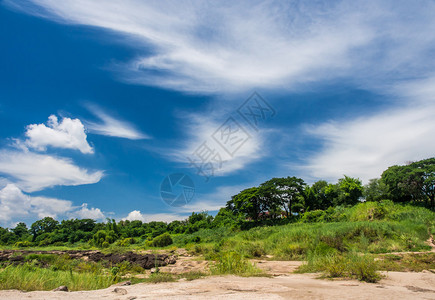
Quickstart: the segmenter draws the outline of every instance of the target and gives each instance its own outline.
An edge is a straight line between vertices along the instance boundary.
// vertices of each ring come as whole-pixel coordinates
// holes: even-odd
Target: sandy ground
[[[258,277],[214,276],[196,280],[154,284],[139,284],[128,286],[115,287],[94,291],[68,292],[40,292],[0,291],[0,299],[123,299],[127,300],[138,299],[390,299],[435,299],[435,274],[428,271],[418,273],[386,272],[386,278],[375,284],[360,282],[353,280],[335,280],[317,279],[318,274],[291,274],[268,278]]]
[[[299,261],[275,261],[258,259],[250,260],[272,277],[265,277],[212,276],[191,281],[181,280],[177,282],[152,284],[139,284],[127,286],[113,286],[106,289],[93,291],[67,292],[38,291],[34,292],[23,292],[15,290],[7,291],[0,291],[0,299],[58,299],[62,300],[75,299],[118,299],[122,300],[145,299],[265,299],[367,299],[375,300],[382,299],[435,299],[435,273],[429,271],[417,272],[383,272],[384,278],[379,282],[374,284],[350,280],[339,280],[319,279],[319,274],[296,274],[292,273],[303,263]],[[168,265],[159,269],[163,272],[178,274],[194,271],[204,272],[208,267],[208,262],[191,256],[183,250],[179,250],[177,262],[173,265]],[[434,250],[433,241],[431,241]]]

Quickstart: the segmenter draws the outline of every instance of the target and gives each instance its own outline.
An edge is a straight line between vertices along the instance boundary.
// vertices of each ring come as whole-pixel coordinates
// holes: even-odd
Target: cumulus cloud
[[[13,184],[7,184],[4,188],[0,189],[0,224],[5,225],[17,220],[22,220],[22,218],[36,218],[40,219],[48,216],[55,218],[68,216],[73,217],[99,219],[103,219],[104,215],[99,208],[94,208],[88,209],[87,204],[83,204],[79,209],[73,206],[71,201],[41,196],[33,196],[23,193],[20,188]]]
[[[125,121],[122,121],[113,117],[102,111],[99,107],[93,105],[89,107],[90,111],[94,114],[100,119],[100,123],[87,121],[86,123],[87,127],[91,133],[108,136],[124,138],[134,140],[145,139],[149,139],[149,136],[141,132],[137,129],[131,124]]]
[[[30,152],[4,150],[0,150],[0,174],[7,175],[22,189],[27,192],[31,192],[41,190],[45,188],[60,185],[67,185],[71,186],[96,183],[99,182],[103,175],[103,171],[96,171],[90,172],[89,170],[76,166],[71,159],[57,157],[49,155]]]
[[[131,221],[138,220],[144,222],[160,221],[165,222],[171,222],[177,220],[182,220],[186,219],[189,215],[182,215],[174,213],[168,213],[146,214],[142,214],[139,210],[135,210],[126,215],[128,216],[122,219],[123,220],[127,220]]]
[[[127,37],[123,41],[133,46],[146,48],[146,53],[129,61],[117,64],[114,69],[126,81],[185,91],[202,92],[222,92],[246,90],[263,87],[291,89],[303,83],[340,78],[357,78],[360,83],[375,85],[384,77],[404,78],[403,69],[407,70],[406,76],[418,75],[424,70],[433,69],[435,63],[423,58],[433,51],[433,40],[428,38],[435,29],[435,4],[431,1],[419,1],[418,5],[405,1],[288,1],[220,1],[212,4],[199,1],[163,1],[147,2],[136,0],[125,1],[111,0],[106,2],[78,0],[37,0],[22,2],[7,0],[5,5],[67,24],[79,24],[99,27],[120,33]]]
[[[105,214],[98,208],[92,208],[94,207],[88,208],[88,203],[84,203],[79,207],[81,208],[72,212],[68,213],[69,218],[87,219],[102,220],[106,218]]]
[[[32,124],[27,126],[25,134],[27,138],[25,142],[26,145],[37,150],[44,151],[46,150],[47,146],[69,149],[75,149],[85,154],[89,154],[94,152],[93,148],[87,143],[87,137],[84,126],[79,119],[63,118],[59,124],[58,118],[54,115],[50,115],[47,125],[43,124]]]
[[[145,222],[145,217],[143,216],[139,210],[133,210],[135,211],[131,211],[123,220],[127,220],[131,221],[138,220],[144,222]]]

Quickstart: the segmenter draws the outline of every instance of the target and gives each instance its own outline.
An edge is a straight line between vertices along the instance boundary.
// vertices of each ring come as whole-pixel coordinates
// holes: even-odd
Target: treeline
[[[50,217],[46,217],[35,222],[28,228],[26,224],[21,222],[17,224],[15,228],[10,229],[0,228],[0,244],[5,245],[15,245],[20,247],[33,246],[46,246],[50,245],[61,246],[66,244],[87,243],[91,246],[106,247],[114,243],[121,246],[125,246],[139,242],[148,242],[147,245],[152,246],[165,246],[172,243],[169,234],[192,233],[204,228],[221,227],[220,218],[214,218],[206,212],[200,213],[194,213],[185,220],[181,221],[175,221],[168,223],[155,221],[147,223],[137,220],[132,221],[124,220],[117,222],[113,219],[107,219],[106,222],[97,222],[91,219],[76,219],[64,220],[60,222]]]
[[[370,201],[391,200],[395,202],[408,203],[416,205],[422,205],[430,209],[435,210],[435,158],[431,158],[401,166],[393,166],[384,171],[379,179],[373,179],[364,187],[359,179],[345,176],[339,180],[335,185],[322,180],[316,182],[310,186],[305,183],[303,179],[295,177],[279,178],[274,178],[263,183],[258,186],[246,189],[234,196],[227,204],[226,208],[237,215],[241,215],[254,221],[261,219],[293,218],[301,215],[305,212],[315,210],[325,210],[331,207],[354,205],[362,201]]]
[[[331,207],[351,206],[364,201],[375,201],[388,200],[422,206],[435,210],[435,157],[401,166],[392,166],[383,172],[381,178],[371,180],[364,187],[359,179],[346,176],[340,179],[334,184],[321,180],[311,185],[306,184],[303,179],[295,177],[275,178],[269,180],[256,187],[247,188],[231,198],[225,207],[214,217],[205,212],[194,213],[185,220],[167,223],[163,222],[119,221],[109,219],[105,222],[99,222],[89,219],[72,219],[59,222],[50,217],[44,218],[35,222],[28,228],[25,223],[19,223],[12,229],[0,227],[0,245],[13,245],[21,247],[32,246],[46,246],[51,245],[58,246],[82,243],[89,246],[106,247],[112,244],[126,246],[136,243],[142,243],[148,246],[166,247],[172,243],[171,234],[190,234],[200,230],[221,227],[244,229],[254,226],[265,224],[272,225],[292,222],[304,216],[305,213],[320,210],[326,210]]]

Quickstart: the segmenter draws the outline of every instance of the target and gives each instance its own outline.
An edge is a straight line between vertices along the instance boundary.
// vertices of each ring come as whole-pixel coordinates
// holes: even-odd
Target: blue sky
[[[0,145],[0,226],[12,226],[18,221],[31,222],[42,217],[73,218],[163,220],[183,219],[194,210],[214,212],[239,191],[274,177],[299,176],[309,183],[322,179],[334,182],[344,175],[359,177],[364,183],[379,176],[388,166],[434,156],[435,102],[435,1],[242,1],[234,2],[176,1],[68,1],[42,0],[22,1],[2,0],[0,4]],[[183,207],[170,207],[160,198],[160,186],[165,177],[174,173],[182,173],[191,177],[195,185],[195,197]],[[250,107],[259,115],[258,104],[266,109],[254,129],[237,110],[248,100],[242,110]],[[208,181],[188,160],[208,162]]]

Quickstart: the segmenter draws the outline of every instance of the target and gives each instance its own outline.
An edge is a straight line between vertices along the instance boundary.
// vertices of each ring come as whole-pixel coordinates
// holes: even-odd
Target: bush
[[[117,243],[121,246],[124,247],[126,247],[130,245],[135,244],[135,239],[133,238],[126,238],[121,240]]]
[[[321,210],[312,210],[314,211],[309,211],[304,213],[300,221],[300,222],[305,223],[309,223],[320,222],[324,221],[325,213],[325,211]]]
[[[23,248],[26,247],[31,247],[32,245],[32,243],[28,241],[20,241],[15,243],[15,247]]]
[[[334,277],[355,278],[361,281],[369,282],[373,283],[379,281],[381,277],[377,271],[379,266],[371,255],[360,255],[356,253],[348,253],[344,255],[335,253],[326,255],[316,255],[315,253],[311,253],[308,258],[308,262],[300,267],[297,271],[302,273],[307,272],[323,272],[328,277]]]
[[[230,274],[240,275],[242,276],[257,275],[262,273],[262,271],[253,265],[248,261],[242,257],[239,253],[233,252],[225,252],[217,256],[216,263],[211,266],[211,271],[213,275]]]
[[[170,235],[166,232],[158,236],[153,239],[152,244],[155,247],[165,247],[172,244],[173,242],[173,241]]]

